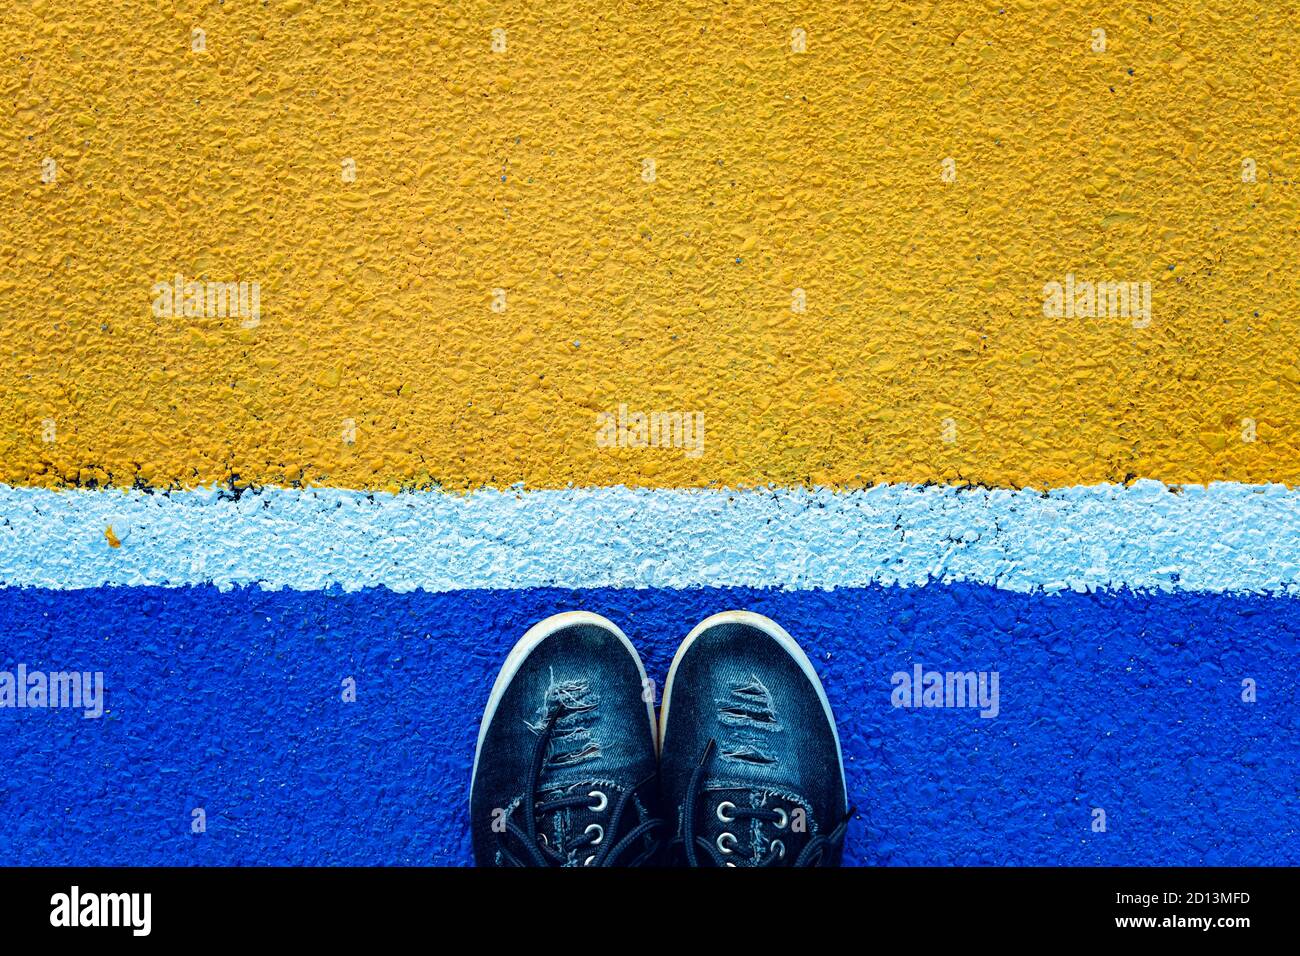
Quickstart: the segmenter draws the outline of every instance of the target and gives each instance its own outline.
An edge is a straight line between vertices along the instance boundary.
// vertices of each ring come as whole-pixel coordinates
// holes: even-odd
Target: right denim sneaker
[[[668,863],[690,866],[838,866],[850,814],[838,736],[830,705],[812,664],[790,635],[772,620],[752,612],[732,611],[711,616],[692,630],[676,652],[664,689],[660,722],[660,775],[662,803],[676,829],[668,845]]]
[[[471,784],[470,825],[475,860],[479,866],[636,866],[658,860],[663,822],[657,814],[656,741],[652,688],[637,653],[624,634],[607,619],[589,612],[569,612],[552,616],[531,627],[509,653],[492,688],[480,729]]]

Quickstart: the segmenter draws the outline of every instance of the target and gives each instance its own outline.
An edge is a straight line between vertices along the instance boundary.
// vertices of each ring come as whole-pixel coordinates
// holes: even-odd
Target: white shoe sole
[[[559,630],[578,625],[595,625],[616,635],[632,656],[638,669],[644,696],[647,677],[642,661],[634,646],[618,627],[603,616],[591,612],[573,611],[553,615],[532,626],[515,644],[505,659],[492,688],[480,726],[476,747],[470,791],[472,797],[481,748],[488,729],[506,689],[531,652],[545,639]],[[657,747],[658,742],[653,701],[646,701],[648,724],[653,744]]]
[[[834,738],[840,775],[845,797],[845,810],[848,810],[848,793],[838,732],[830,704],[818,675],[810,660],[794,639],[778,623],[763,615],[746,611],[727,611],[712,615],[697,625],[681,643],[671,664],[664,690],[659,722],[659,748],[661,753],[668,722],[670,703],[675,674],[682,658],[696,638],[707,629],[724,624],[741,624],[753,627],[772,637],[796,662],[815,688]]]

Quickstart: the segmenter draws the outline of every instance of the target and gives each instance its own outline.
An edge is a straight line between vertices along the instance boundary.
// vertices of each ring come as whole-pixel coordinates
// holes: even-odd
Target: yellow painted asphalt
[[[1145,477],[1180,483],[1224,479],[1300,483],[1300,72],[1296,10],[1283,3],[1162,4],[1118,9],[1066,3],[466,3],[19,3],[0,18],[0,87],[8,114],[0,143],[0,481],[17,485],[325,484],[361,488],[596,485],[735,486],[926,481],[1038,487]],[[1074,294],[1054,310],[1052,282]]]

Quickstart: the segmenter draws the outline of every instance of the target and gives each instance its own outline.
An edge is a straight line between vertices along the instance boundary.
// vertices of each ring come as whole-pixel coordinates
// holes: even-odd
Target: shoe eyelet
[[[584,861],[583,866],[590,866],[593,861],[594,861],[595,857],[594,855],[589,855],[591,856],[586,857]]]
[[[788,816],[785,811],[779,808],[774,808],[774,812],[779,815],[779,818],[774,825],[779,829],[785,829],[788,823]]]
[[[591,797],[597,798],[598,802],[594,805],[588,807],[592,812],[599,812],[605,809],[608,804],[608,799],[606,794],[598,789],[587,794]]]
[[[597,830],[597,837],[592,841],[591,845],[598,845],[602,842],[604,834],[603,826],[594,823],[587,826],[584,831],[584,834],[588,834],[593,830]]]
[[[784,844],[781,840],[773,840],[768,849],[778,851],[778,859],[784,859],[786,855],[786,850]]]
[[[543,845],[549,845],[549,841],[545,833],[538,833],[538,838]]]
[[[729,832],[724,832],[717,837],[716,844],[721,853],[726,854],[730,854],[734,852],[734,848],[737,843],[737,839],[735,835]],[[729,846],[727,843],[728,839],[730,842]]]
[[[731,868],[737,868],[737,864],[731,862],[727,862],[726,861],[725,866]]]
[[[719,820],[725,823],[729,823],[735,821],[735,815],[729,816],[724,814],[724,807],[734,811],[735,807],[733,803],[726,801],[719,803],[716,809],[716,814]]]

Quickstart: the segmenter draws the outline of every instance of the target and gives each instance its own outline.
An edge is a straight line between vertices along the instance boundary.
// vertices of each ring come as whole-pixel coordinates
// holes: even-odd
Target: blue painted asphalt
[[[104,671],[107,714],[97,721],[68,710],[0,709],[0,864],[461,864],[470,861],[465,815],[474,741],[482,706],[501,658],[529,624],[560,609],[594,609],[618,623],[640,649],[651,676],[662,681],[677,642],[699,618],[739,606],[768,614],[793,633],[817,664],[838,717],[855,818],[845,862],[868,864],[1300,864],[1300,651],[1300,600],[1187,593],[1018,594],[978,584],[795,592],[741,589],[464,591],[447,593],[219,591],[213,588],[0,589],[0,669]],[[975,710],[897,709],[891,705],[891,675],[920,663],[926,669],[999,672],[1000,714],[985,720]],[[342,680],[356,679],[357,703],[341,702]],[[192,810],[206,811],[206,833],[191,833]],[[1258,686],[1255,704],[1240,699],[1246,677]],[[1105,810],[1107,830],[1093,832],[1094,809]]]

